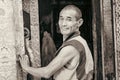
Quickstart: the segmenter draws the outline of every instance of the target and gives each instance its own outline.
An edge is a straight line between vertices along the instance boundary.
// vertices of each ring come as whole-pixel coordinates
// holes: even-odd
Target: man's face
[[[78,21],[76,19],[75,14],[76,16],[76,11],[70,9],[68,10],[63,10],[60,12],[59,19],[59,25],[61,33],[61,34],[65,35],[69,35],[77,30],[78,30]]]

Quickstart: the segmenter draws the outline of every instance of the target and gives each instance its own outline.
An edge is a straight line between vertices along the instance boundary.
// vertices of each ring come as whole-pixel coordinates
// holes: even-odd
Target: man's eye
[[[72,19],[67,19],[67,21],[72,21]]]

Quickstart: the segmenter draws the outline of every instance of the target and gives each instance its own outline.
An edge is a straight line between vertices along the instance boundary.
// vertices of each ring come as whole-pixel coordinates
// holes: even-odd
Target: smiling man
[[[57,54],[56,56],[47,66],[38,68],[34,68],[29,66],[28,63],[28,56],[26,55],[21,56],[20,61],[21,65],[23,69],[24,70],[29,73],[33,75],[34,76],[41,78],[41,77],[48,78],[53,75],[55,80],[92,80],[93,78],[93,61],[91,53],[89,48],[86,42],[80,35],[79,28],[83,23],[82,14],[79,8],[74,5],[68,5],[62,9],[59,15],[59,25],[61,33],[63,36],[63,43],[61,47],[57,50],[56,54]],[[29,48],[29,46],[27,47]],[[29,53],[29,49],[28,50]]]

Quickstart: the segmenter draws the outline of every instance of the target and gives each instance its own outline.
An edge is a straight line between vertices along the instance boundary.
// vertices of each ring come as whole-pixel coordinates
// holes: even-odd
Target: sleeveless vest
[[[93,62],[91,53],[85,40],[81,37],[80,37],[79,33],[74,33],[70,35],[65,41],[66,42],[63,42],[62,46],[58,49],[56,53],[59,53],[60,50],[66,46],[70,45],[74,47],[74,49],[75,47],[77,51],[78,50],[80,54],[80,59],[78,65],[74,68],[76,69],[70,70],[72,71],[68,70],[67,69],[65,66],[54,75],[54,79],[57,80],[88,80],[87,78],[87,74],[93,70]],[[90,65],[90,69],[89,67]],[[88,61],[89,60],[91,61]]]

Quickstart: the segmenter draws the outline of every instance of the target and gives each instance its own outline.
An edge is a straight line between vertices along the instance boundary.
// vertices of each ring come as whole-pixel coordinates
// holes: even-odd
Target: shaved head
[[[61,13],[67,10],[72,10],[76,12],[76,16],[75,14],[76,20],[78,20],[82,17],[82,13],[80,9],[74,5],[68,5],[66,6],[62,9],[60,13]]]

